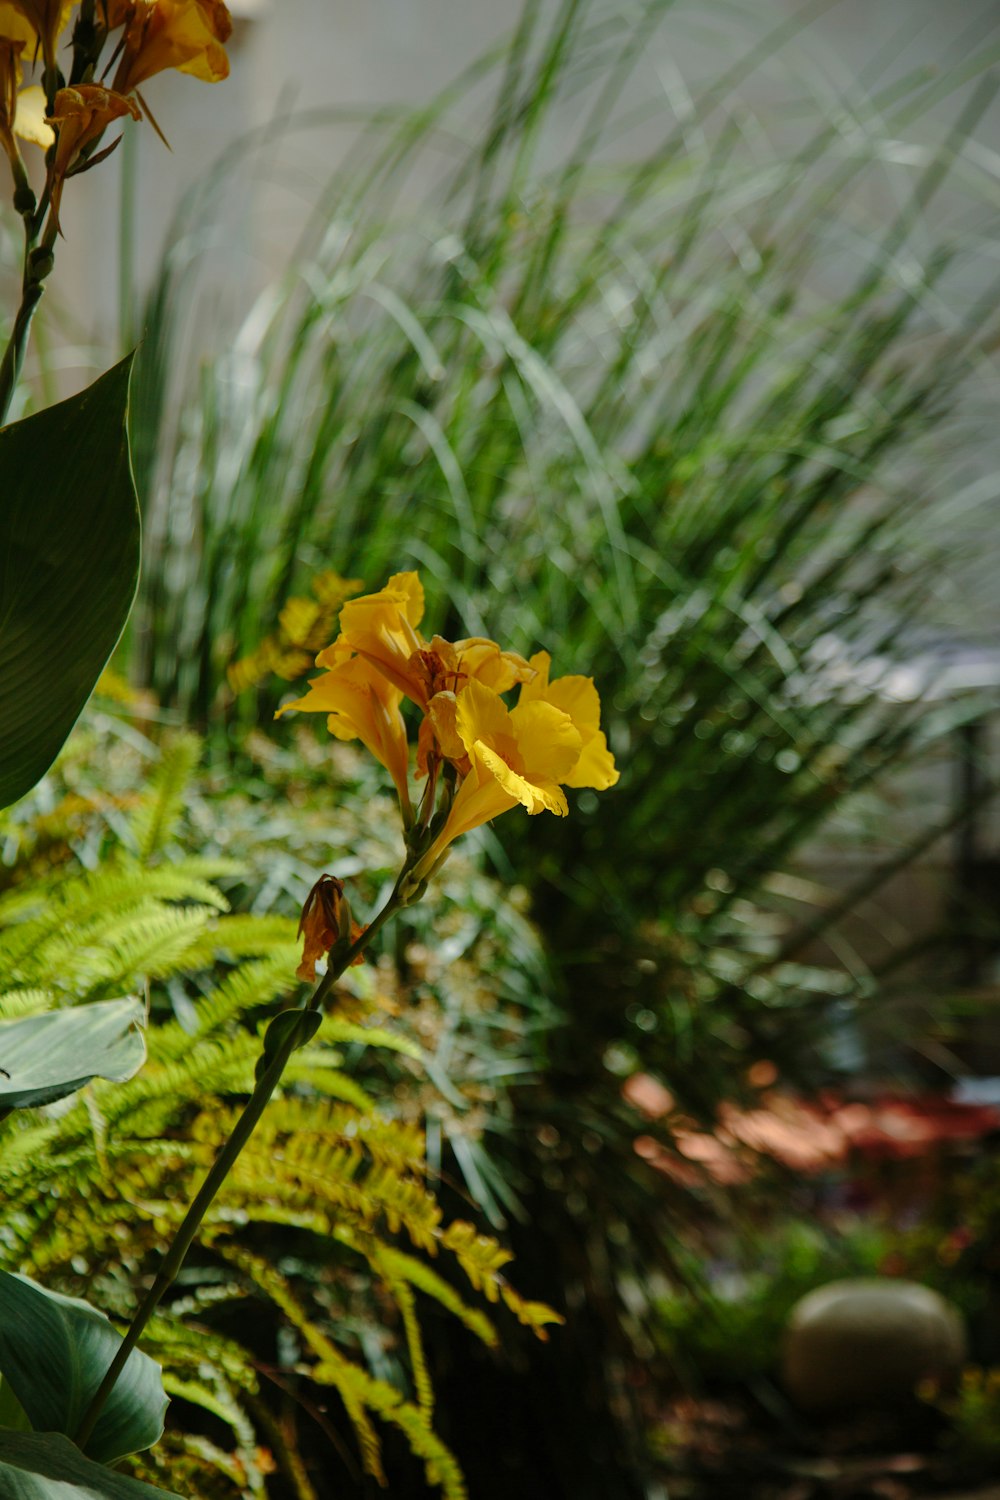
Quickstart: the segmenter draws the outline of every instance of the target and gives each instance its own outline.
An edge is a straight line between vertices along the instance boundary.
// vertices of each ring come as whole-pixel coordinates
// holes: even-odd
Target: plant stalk
[[[84,1450],[104,1405],[130,1355],[167,1290],[175,1280],[208,1209],[256,1127],[300,1038],[301,1024],[291,1029],[256,1085],[229,1138],[214,1161],[177,1230],[155,1278],[135,1314],[111,1364],[90,1403],[75,1436],[76,1445]],[[410,868],[407,861],[385,906],[353,944],[330,967],[318,984],[301,1016],[318,1009],[334,984],[395,912],[409,903],[403,887]]]
[[[26,277],[21,300],[10,337],[0,365],[0,427],[5,422],[23,364],[31,323],[44,289],[42,281]]]

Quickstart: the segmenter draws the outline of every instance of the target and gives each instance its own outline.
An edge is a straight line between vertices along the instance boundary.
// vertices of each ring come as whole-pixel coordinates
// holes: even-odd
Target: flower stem
[[[9,341],[0,362],[0,426],[5,421],[22,367],[30,328],[34,313],[41,298],[43,287],[41,282],[26,282]]]
[[[177,1276],[208,1209],[256,1127],[302,1034],[301,1024],[290,1029],[266,1070],[262,1073],[240,1117],[212,1165],[176,1231],[155,1278],[135,1314],[113,1360],[86,1411],[74,1440],[83,1450],[94,1429],[98,1417],[125,1364],[158,1305]],[[408,867],[404,867],[388,901],[357,940],[332,962],[300,1016],[318,1008],[341,975],[395,912],[409,902],[401,893]]]
[[[24,216],[25,228],[25,242],[21,299],[7,346],[0,362],[0,426],[5,422],[23,363],[32,320],[44,290],[44,281],[52,266],[52,251],[55,235],[54,227],[47,229],[40,246],[37,242],[40,217],[27,211]]]

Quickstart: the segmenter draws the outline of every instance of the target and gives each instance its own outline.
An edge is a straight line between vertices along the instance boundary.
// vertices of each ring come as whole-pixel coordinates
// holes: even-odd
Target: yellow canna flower
[[[459,786],[444,826],[414,871],[414,880],[426,879],[454,839],[520,804],[532,815],[547,810],[563,817],[569,810],[561,785],[580,759],[583,740],[568,714],[544,700],[519,704],[509,712],[496,692],[473,680],[455,700],[455,728],[469,758],[470,770]]]
[[[68,21],[76,0],[4,0],[0,5],[0,38],[18,39],[21,34],[15,25],[17,17],[30,28],[31,52],[39,45],[46,66],[50,67],[54,65],[57,40]]]
[[[18,82],[21,76],[21,52],[27,48],[26,56],[29,62],[33,58],[38,39],[36,31],[19,6],[12,0],[0,0],[0,43],[7,43],[16,49]]]
[[[220,81],[228,76],[229,65],[224,46],[232,31],[231,17],[223,0],[134,0],[127,6],[116,0],[110,0],[106,14],[110,27],[124,23],[121,54],[113,85],[115,92],[128,95],[157,73],[173,68],[208,82]]]
[[[20,90],[17,99],[13,128],[15,133],[23,139],[34,143],[47,150],[56,141],[55,133],[47,119],[47,105],[43,88],[37,84]]]
[[[281,708],[276,717],[290,710],[327,713],[328,730],[341,740],[359,739],[392,776],[405,816],[409,817],[410,803],[407,783],[408,745],[406,730],[399,707],[402,694],[383,674],[364,657],[350,655],[349,649],[330,647],[317,660],[330,665],[330,670],[310,683],[309,691],[304,697]]]
[[[0,29],[0,143],[13,165],[19,161],[19,153],[14,137],[20,105],[19,87],[22,77],[21,55],[26,44],[26,37],[7,35]],[[27,28],[20,17],[14,17],[15,21]],[[0,27],[3,23],[3,13],[0,9]]]
[[[550,655],[546,652],[538,652],[529,659],[534,675],[522,685],[519,697],[519,706],[538,702],[550,703],[568,715],[581,737],[582,744],[579,759],[569,774],[561,778],[563,784],[575,788],[608,789],[618,781],[619,775],[604,735],[600,730],[600,702],[598,692],[591,678],[570,675],[549,682]]]
[[[425,643],[416,628],[424,612],[424,592],[416,572],[404,572],[393,575],[381,591],[345,602],[339,614],[340,635],[333,645],[318,655],[316,665],[325,666],[345,647],[363,657],[403,694],[425,709],[428,700],[423,671],[419,658]]]
[[[283,708],[327,713],[330,731],[344,739],[359,738],[392,775],[398,791],[414,864],[409,877],[414,886],[425,880],[456,838],[520,804],[532,815],[547,810],[561,816],[569,812],[563,786],[605,789],[617,783],[618,773],[600,726],[600,701],[592,679],[577,675],[549,681],[550,656],[540,651],[530,661],[482,636],[451,642],[437,635],[427,643],[417,629],[424,613],[424,591],[415,572],[393,574],[382,590],[345,602],[340,611],[340,635],[315,660],[327,672],[313,681],[306,696]],[[428,782],[415,816],[407,791],[408,743],[400,702],[406,696],[424,712],[417,737],[416,772]],[[520,684],[519,702],[510,711],[499,696]]]

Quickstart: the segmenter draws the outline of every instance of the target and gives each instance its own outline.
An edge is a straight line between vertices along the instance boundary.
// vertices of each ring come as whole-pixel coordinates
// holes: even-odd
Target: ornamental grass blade
[[[52,1103],[81,1088],[96,1076],[120,1083],[136,1074],[145,1059],[143,1003],[131,997],[91,1003],[74,1009],[61,1009],[0,1024],[0,1112]]]
[[[122,1341],[107,1317],[81,1300],[54,1293],[21,1276],[0,1271],[0,1368],[37,1434],[75,1434]],[[87,1456],[97,1463],[113,1463],[129,1454],[151,1447],[162,1435],[167,1398],[163,1390],[160,1367],[146,1355],[134,1349],[106,1401],[86,1447]]]
[[[52,763],[85,704],[124,627],[136,589],[140,554],[140,522],[125,431],[131,355],[82,393],[0,431],[0,806],[9,805],[30,790]]]
[[[104,1467],[83,1456],[69,1439],[56,1432],[28,1433],[0,1431],[0,1497],[4,1500],[179,1500],[173,1493],[132,1479]]]

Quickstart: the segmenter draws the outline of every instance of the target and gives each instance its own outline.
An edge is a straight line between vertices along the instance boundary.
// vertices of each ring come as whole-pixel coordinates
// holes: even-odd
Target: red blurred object
[[[647,1135],[636,1138],[635,1152],[675,1180],[690,1185],[706,1176],[721,1184],[733,1184],[750,1180],[758,1167],[757,1158],[768,1157],[795,1171],[810,1174],[834,1168],[859,1157],[874,1161],[895,1161],[921,1157],[957,1143],[974,1142],[1000,1129],[1000,1106],[958,1103],[943,1096],[927,1095],[904,1097],[884,1093],[864,1102],[846,1100],[829,1091],[810,1101],[773,1088],[761,1094],[757,1108],[741,1109],[727,1103],[720,1107],[715,1130],[705,1130],[675,1110],[673,1097],[651,1076],[637,1073],[626,1081],[622,1095],[649,1120],[664,1120],[673,1139],[674,1151]]]

